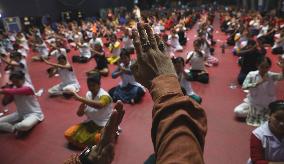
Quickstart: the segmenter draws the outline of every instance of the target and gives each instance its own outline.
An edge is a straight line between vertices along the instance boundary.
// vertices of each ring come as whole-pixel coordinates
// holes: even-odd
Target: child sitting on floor
[[[282,100],[277,100],[279,101],[272,102],[269,106],[270,109],[269,120],[259,127],[252,132],[250,142],[250,155],[251,159],[249,160],[248,164],[255,164],[260,163],[264,164],[269,163],[282,164],[284,161],[284,143],[283,145],[284,139],[284,101]]]
[[[16,51],[16,52],[11,53],[10,55],[10,59],[9,59],[6,57],[1,56],[0,58],[1,58],[3,62],[7,64],[7,65],[6,69],[10,71],[21,70],[25,75],[25,79],[28,83],[32,83],[31,80],[31,78],[28,71],[28,68],[26,60],[24,56],[22,56],[22,54]]]
[[[39,103],[35,95],[34,87],[29,83],[25,79],[25,73],[18,70],[11,73],[9,78],[12,83],[11,88],[5,88],[0,90],[0,94],[4,94],[4,98],[9,102],[4,103],[6,105],[14,100],[16,106],[17,112],[11,114],[0,118],[0,131],[3,131],[17,134],[23,132],[31,130],[35,125],[44,120],[44,116]]]
[[[62,82],[61,83],[54,86],[48,90],[48,92],[51,97],[54,96],[59,96],[63,95],[63,92],[69,90],[67,91],[79,92],[80,88],[80,86],[74,71],[73,70],[72,66],[68,63],[66,56],[62,55],[58,56],[60,57],[57,57],[58,64],[49,62],[45,59],[42,60],[47,64],[52,66],[57,69],[57,71],[60,77]]]
[[[111,57],[108,57],[107,59],[110,64],[114,64],[118,62],[120,53],[121,53],[120,43],[117,38],[115,34],[112,34],[110,37],[110,41],[109,46],[108,46],[111,53]]]
[[[49,54],[49,50],[46,44],[45,43],[40,37],[36,36],[35,39],[35,44],[33,44],[37,50],[38,52],[38,56],[31,57],[33,58],[31,59],[34,61],[41,61],[41,58],[43,58],[47,59]]]
[[[93,53],[94,58],[96,62],[96,66],[95,69],[92,70],[88,72],[87,71],[87,75],[91,75],[93,73],[98,72],[103,76],[108,76],[109,72],[108,66],[108,62],[105,56],[105,53],[102,46],[100,42],[96,41],[98,42],[94,43],[94,47],[92,51]]]
[[[71,93],[74,95],[74,99],[82,103],[81,104],[77,112],[77,116],[81,117],[86,114],[87,120],[82,123],[72,126],[65,131],[64,135],[68,142],[73,145],[79,148],[84,148],[87,146],[91,146],[95,145],[98,140],[101,129],[105,126],[109,119],[111,115],[112,111],[112,100],[108,93],[101,87],[101,81],[99,73],[91,75],[87,79],[87,83],[89,91],[86,94],[85,98],[78,95],[77,93],[73,92]]]
[[[187,80],[189,79],[189,75],[186,73],[184,69],[185,63],[184,59],[182,57],[178,57],[174,59],[172,59],[180,84],[185,95],[187,95],[197,102],[200,103],[202,102],[202,98],[196,94],[193,90],[191,86],[191,83]]]
[[[82,43],[78,42],[77,44],[76,42],[77,47],[78,47],[80,52],[80,56],[76,56],[76,55],[72,57],[72,61],[75,63],[88,63],[86,62],[90,61],[91,57],[92,57],[91,50],[89,42],[85,41]]]
[[[138,103],[145,94],[145,89],[142,85],[135,81],[134,77],[131,72],[130,67],[132,63],[130,59],[130,55],[128,51],[124,49],[122,49],[120,56],[120,64],[112,74],[112,78],[116,78],[120,76],[122,80],[122,81],[119,86],[112,88],[109,92],[114,101],[120,100],[124,102],[125,103],[130,103],[135,104],[133,103]]]
[[[204,62],[207,60],[205,55],[200,49],[201,44],[199,40],[195,40],[194,43],[194,51],[192,51],[188,53],[186,63],[190,63],[191,64],[191,68],[189,74],[189,80],[192,81],[196,81],[207,84],[208,82],[209,84],[209,75],[206,70]]]
[[[270,111],[268,107],[270,103],[276,100],[276,82],[284,79],[284,64],[282,60],[279,61],[279,67],[281,67],[282,71],[281,73],[277,73],[269,71],[272,65],[271,60],[267,57],[263,57],[260,62],[258,66],[258,70],[249,72],[249,73],[246,77],[242,88],[245,90],[249,90],[247,96],[241,104],[234,108],[234,112],[237,118],[246,118],[247,125],[255,126],[259,126],[267,121],[267,117]]]

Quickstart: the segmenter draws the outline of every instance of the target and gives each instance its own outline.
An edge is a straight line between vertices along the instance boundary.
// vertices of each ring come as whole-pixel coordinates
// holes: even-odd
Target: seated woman
[[[181,52],[183,51],[183,47],[181,45],[179,41],[179,36],[175,30],[173,28],[172,33],[169,37],[170,43],[173,48],[174,52]]]
[[[61,55],[57,58],[58,64],[49,62],[45,59],[42,60],[47,64],[52,66],[57,69],[57,71],[60,77],[62,82],[61,83],[54,86],[48,90],[48,92],[51,97],[54,96],[59,96],[63,95],[63,92],[69,90],[67,91],[79,92],[80,88],[80,86],[74,71],[73,70],[72,66],[68,63],[66,56],[62,55]]]
[[[37,56],[33,56],[32,59],[34,61],[42,61],[42,57],[43,58],[47,59],[49,55],[49,50],[47,46],[44,42],[40,37],[36,36],[35,39],[35,44],[32,45],[37,49],[38,54]]]
[[[268,105],[272,102],[276,100],[276,86],[275,81],[279,81],[284,79],[284,63],[278,63],[282,69],[282,73],[278,73],[270,72],[269,70],[272,64],[270,59],[268,57],[264,57],[261,61],[258,67],[258,71],[253,71],[248,74],[243,84],[243,90],[249,90],[247,97],[242,104],[238,105],[234,110],[236,117],[241,118],[246,118],[247,125],[255,126],[259,126],[264,123],[267,119],[267,114],[268,116],[269,110]]]
[[[184,59],[182,57],[178,57],[174,59],[172,59],[180,84],[185,95],[187,95],[200,104],[202,102],[202,98],[196,94],[193,90],[191,86],[191,83],[187,80],[189,79],[189,75],[186,73],[184,69],[185,63]]]
[[[118,67],[112,74],[112,78],[116,78],[120,76],[122,80],[122,81],[119,85],[119,86],[112,88],[109,92],[114,101],[120,100],[124,102],[125,103],[130,103],[135,104],[133,103],[138,103],[145,94],[145,89],[142,85],[135,81],[134,77],[131,72],[130,67],[132,63],[130,60],[130,55],[128,51],[124,49],[122,49],[120,56],[120,63]]]
[[[217,66],[219,64],[219,60],[218,58],[213,56],[212,53],[213,55],[214,48],[211,47],[207,40],[208,39],[206,39],[203,37],[201,37],[200,40],[201,47],[200,47],[202,52],[204,52],[206,56],[207,60],[205,63],[205,65],[209,67],[213,66]]]
[[[7,65],[6,69],[10,71],[21,70],[25,75],[25,80],[29,83],[31,84],[32,82],[31,83],[31,78],[29,74],[27,63],[27,62],[24,56],[22,56],[22,54],[16,51],[16,52],[11,53],[10,55],[10,59],[9,59],[6,57],[2,57],[2,56],[0,57],[3,62],[7,64]]]
[[[85,41],[83,43],[79,42],[76,43],[77,47],[79,48],[80,56],[76,56],[75,54],[72,58],[72,61],[75,63],[85,63],[89,62],[92,56],[91,52],[91,48],[90,47],[89,42]]]
[[[131,29],[130,29],[126,27],[123,38],[122,37],[123,48],[127,50],[127,52],[128,50],[130,54],[134,54],[135,50],[134,51],[134,46],[133,41],[131,37],[132,37],[131,34]]]
[[[3,99],[4,105],[6,105],[13,101],[15,102],[17,111],[16,112],[0,118],[0,131],[3,131],[17,134],[31,130],[32,128],[44,119],[44,114],[43,114],[39,103],[35,95],[35,91],[33,86],[25,80],[25,73],[18,70],[11,73],[9,78],[12,83],[11,88],[5,88],[0,90],[0,94],[5,94]]]
[[[82,123],[72,126],[65,131],[64,135],[70,144],[79,148],[84,148],[87,146],[91,146],[95,145],[99,138],[101,129],[105,126],[109,119],[111,115],[112,111],[112,100],[108,93],[101,87],[101,79],[99,73],[91,75],[87,79],[87,83],[89,91],[86,94],[85,98],[80,96],[75,92],[71,92],[75,100],[82,102],[77,112],[78,117],[86,116],[87,120]],[[68,89],[66,92],[69,93]]]
[[[107,58],[108,62],[111,64],[116,64],[119,60],[119,56],[121,52],[121,47],[120,49],[121,44],[117,38],[118,37],[114,34],[110,35],[110,43],[108,43],[108,47],[111,53],[111,56]]]
[[[209,84],[209,75],[206,70],[204,62],[207,60],[205,55],[200,49],[201,44],[199,40],[195,40],[194,43],[194,51],[192,51],[188,53],[186,63],[190,63],[191,64],[191,68],[189,74],[189,80],[192,81],[196,81],[207,84],[208,82]]]
[[[94,47],[92,51],[93,53],[94,58],[96,62],[96,67],[92,70],[88,72],[87,73],[88,76],[96,72],[98,72],[103,76],[108,76],[109,72],[108,66],[108,62],[105,56],[105,53],[102,46],[100,42],[96,42],[95,44],[94,42]]]
[[[272,102],[269,106],[270,111],[268,120],[269,120],[259,127],[252,132],[250,140],[250,159],[248,163],[251,164],[273,164],[271,163],[279,164],[283,164],[284,160],[284,143],[283,145],[284,137],[284,101],[282,100],[277,100],[279,101]]]

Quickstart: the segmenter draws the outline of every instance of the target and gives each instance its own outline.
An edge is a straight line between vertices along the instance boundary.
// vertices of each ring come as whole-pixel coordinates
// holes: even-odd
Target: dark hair
[[[185,65],[185,62],[183,58],[181,57],[177,57],[172,59],[173,64],[179,63],[183,63],[181,64]]]
[[[87,81],[88,84],[94,84],[95,83],[100,85],[101,83],[101,76],[99,72],[96,72],[88,76]]]
[[[20,52],[14,51],[16,52],[11,53],[11,58],[15,58],[19,57],[22,58],[22,54]]]
[[[284,100],[279,100],[275,101],[269,104],[270,113],[270,117],[273,113],[277,113],[275,112],[283,110],[284,112]]]
[[[61,54],[61,56],[60,54],[57,58],[57,60],[62,60],[62,59],[66,61],[67,60],[66,56]]]
[[[128,50],[124,48],[123,48],[120,53],[120,57],[125,56],[129,58],[130,58],[130,54]]]
[[[25,78],[25,73],[23,71],[19,70],[14,70],[16,71],[12,71],[9,77],[9,80],[16,79],[20,80],[24,80]]]

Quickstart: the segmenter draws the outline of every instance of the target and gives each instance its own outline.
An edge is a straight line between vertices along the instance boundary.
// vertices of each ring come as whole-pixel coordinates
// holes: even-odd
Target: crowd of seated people
[[[133,40],[135,33],[131,30],[139,28],[136,23],[147,24],[154,30],[150,32],[146,29],[145,33],[151,33],[164,44],[158,44],[160,50],[172,61],[180,88],[184,96],[188,97],[194,105],[199,106],[204,100],[192,88],[191,83],[198,82],[210,85],[208,69],[219,64],[219,59],[214,55],[217,42],[214,38],[214,21],[218,15],[221,22],[221,31],[228,35],[226,46],[232,49],[232,54],[238,57],[238,63],[240,67],[240,71],[236,78],[244,90],[248,91],[247,96],[241,104],[234,108],[234,112],[237,118],[245,118],[248,125],[259,127],[252,132],[251,142],[251,157],[250,162],[255,163],[262,161],[283,162],[284,151],[283,142],[284,138],[283,131],[284,127],[283,102],[277,100],[276,81],[284,80],[284,56],[282,55],[284,46],[284,23],[272,14],[261,14],[255,11],[246,12],[242,9],[228,8],[226,11],[224,7],[214,10],[177,9],[160,13],[156,11],[148,11],[141,15],[139,8],[135,7],[134,12],[116,13],[109,10],[106,18],[67,22],[56,22],[56,26],[45,26],[43,30],[33,26],[27,33],[0,32],[0,50],[1,60],[9,77],[7,84],[0,89],[0,94],[4,95],[1,102],[5,106],[14,101],[18,111],[0,118],[0,130],[16,134],[29,131],[45,118],[36,96],[32,81],[33,77],[29,75],[27,61],[31,51],[35,51],[31,64],[35,62],[40,62],[51,66],[47,71],[49,78],[59,74],[61,82],[48,90],[49,97],[62,96],[67,99],[73,98],[81,103],[77,112],[78,117],[86,116],[88,118],[83,122],[72,126],[63,133],[68,143],[80,149],[97,145],[104,139],[104,130],[112,121],[112,117],[120,117],[115,124],[115,130],[118,134],[120,130],[118,126],[122,119],[124,111],[122,103],[136,104],[141,102],[149,87],[139,83],[135,76],[132,67],[135,62],[131,59],[140,58],[137,54],[137,44]],[[79,96],[81,85],[77,79],[76,70],[72,63],[86,64],[93,59],[97,62],[86,74],[88,90],[85,96]],[[108,91],[102,88],[100,84],[105,83],[104,78],[110,74],[110,64],[114,64],[116,68],[111,74],[112,79],[120,77],[122,81]],[[268,56],[267,46],[271,47],[272,53],[279,56],[279,61],[277,65],[282,69],[280,73],[271,72],[270,68],[274,64]],[[193,26],[197,26],[196,30],[197,36],[194,40],[188,40],[187,31],[192,30]],[[188,42],[193,42],[193,48],[185,52]],[[142,44],[141,48],[146,49],[154,45]],[[55,58],[57,63],[51,62],[51,58]],[[67,61],[70,55],[73,61]],[[116,102],[115,109],[111,107]],[[263,142],[270,142],[265,146]],[[279,147],[272,147],[277,143]],[[115,116],[117,111],[119,116]]]

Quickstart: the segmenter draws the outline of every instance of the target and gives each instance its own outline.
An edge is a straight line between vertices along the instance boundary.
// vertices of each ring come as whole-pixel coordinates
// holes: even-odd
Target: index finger
[[[150,25],[148,24],[146,24],[145,27],[146,33],[147,31],[148,39],[152,48],[156,50],[158,49],[158,47],[154,34],[152,29]]]

